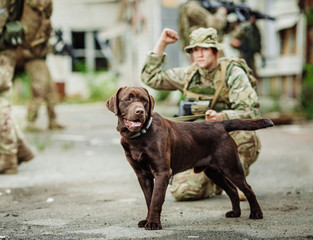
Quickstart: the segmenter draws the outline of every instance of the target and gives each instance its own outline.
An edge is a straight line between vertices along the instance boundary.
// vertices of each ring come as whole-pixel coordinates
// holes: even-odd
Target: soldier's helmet
[[[190,44],[183,49],[188,53],[190,53],[191,50],[196,47],[211,48],[217,48],[215,49],[220,50],[224,47],[223,46],[222,44],[218,42],[217,37],[217,33],[216,29],[212,28],[199,28],[195,30],[190,34]]]

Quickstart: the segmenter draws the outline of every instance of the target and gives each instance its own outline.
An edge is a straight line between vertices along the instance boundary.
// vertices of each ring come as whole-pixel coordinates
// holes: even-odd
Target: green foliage
[[[32,97],[31,89],[30,84],[30,79],[26,73],[21,73],[17,75],[16,75],[14,79],[14,85],[12,94],[12,98],[13,104],[24,104],[28,99]]]
[[[82,70],[81,74],[85,77],[86,82],[88,89],[89,87],[90,95],[88,99],[84,99],[78,96],[70,99],[65,99],[65,103],[81,103],[90,102],[103,101],[108,99],[115,93],[118,88],[118,75],[112,72],[108,71],[99,71],[95,72],[87,71],[84,64],[81,64],[80,67]],[[27,104],[28,100],[32,97],[32,95],[29,76],[24,72],[15,76],[14,80],[13,95],[12,100],[13,98],[13,104]]]
[[[307,24],[313,26],[313,8],[310,8],[306,10],[307,22]]]
[[[169,97],[170,93],[169,91],[157,91],[155,98],[155,99],[157,102],[160,101],[164,101]]]
[[[86,65],[85,61],[81,60],[76,63],[75,64],[74,68],[77,72],[81,72],[86,73],[88,72],[87,63]]]
[[[33,133],[35,134],[30,134],[32,135],[28,137],[28,142],[33,146],[35,146],[38,151],[41,152],[45,151],[47,148],[51,147],[53,142],[51,138],[51,133]]]
[[[111,72],[96,72],[92,73],[88,73],[86,78],[88,87],[89,87],[90,92],[89,101],[103,101],[108,99],[117,91],[118,87],[118,76],[115,74]]]
[[[303,80],[302,92],[301,97],[301,102],[305,112],[307,118],[309,119],[313,119],[313,65],[307,64],[305,67],[305,74]]]

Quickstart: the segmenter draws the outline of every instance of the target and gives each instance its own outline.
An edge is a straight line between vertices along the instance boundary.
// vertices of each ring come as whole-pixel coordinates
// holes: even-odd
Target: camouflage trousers
[[[27,112],[27,120],[30,122],[34,122],[37,118],[39,109],[42,104],[46,104],[48,116],[50,121],[56,119],[55,107],[57,100],[57,96],[54,84],[49,70],[46,64],[45,59],[34,59],[26,62],[25,65],[25,69],[27,73],[30,78],[30,82],[32,91],[32,98],[29,102]]]
[[[194,173],[193,168],[184,172],[174,175],[172,183],[169,188],[170,191],[174,197],[177,201],[190,200],[195,200],[199,199],[208,198],[214,196],[217,190],[216,185],[206,176],[204,172],[198,173]],[[252,164],[256,161],[260,151],[261,147],[260,141],[258,137],[254,131],[236,131],[229,133],[233,138],[238,146],[238,150],[240,157],[244,170],[246,177],[249,173],[249,169]]]
[[[0,51],[0,155],[17,155],[18,141],[22,140],[22,136],[17,127],[15,123],[12,115],[11,102],[12,81],[14,73],[16,53],[15,49],[7,49],[9,50]]]

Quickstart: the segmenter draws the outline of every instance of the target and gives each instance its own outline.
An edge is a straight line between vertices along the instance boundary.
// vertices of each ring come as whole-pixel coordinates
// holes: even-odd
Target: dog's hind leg
[[[251,187],[246,181],[244,177],[232,175],[229,178],[245,195],[249,203],[250,207],[250,218],[253,219],[261,219],[263,218],[263,214],[259,204],[253,191]]]
[[[231,201],[232,205],[232,211],[230,211],[226,213],[226,217],[240,217],[241,213],[240,207],[240,203],[238,195],[236,188],[233,183],[228,180],[218,169],[212,168],[207,168],[204,172],[214,183],[225,191],[229,197]]]

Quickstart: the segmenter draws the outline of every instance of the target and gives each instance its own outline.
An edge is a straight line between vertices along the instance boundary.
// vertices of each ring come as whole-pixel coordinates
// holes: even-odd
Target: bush
[[[88,75],[87,80],[87,84],[89,88],[90,92],[89,101],[101,101],[109,99],[117,90],[118,88],[118,76],[112,72],[107,71],[105,72],[99,72],[91,73],[91,75]]]
[[[313,65],[306,64],[308,65],[305,66],[304,73],[303,83],[301,97],[301,102],[305,112],[307,118],[309,119],[313,119]]]

